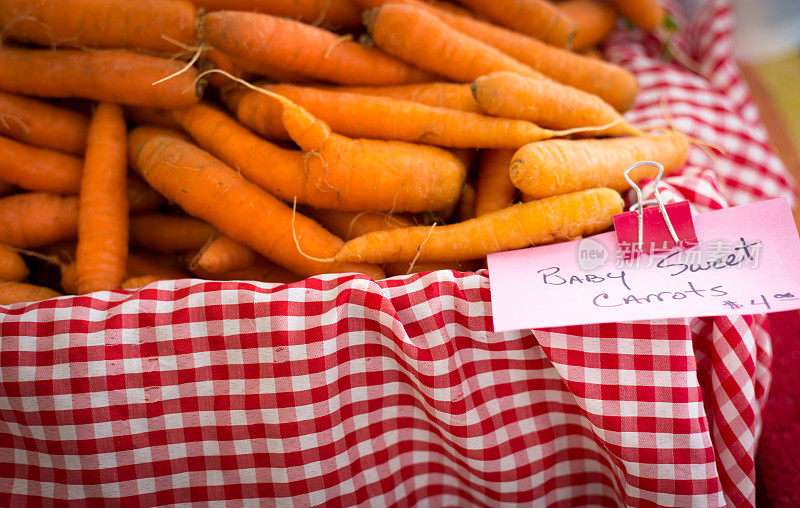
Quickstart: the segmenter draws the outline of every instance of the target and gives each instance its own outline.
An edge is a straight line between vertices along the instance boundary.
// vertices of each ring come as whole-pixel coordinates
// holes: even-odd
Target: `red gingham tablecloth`
[[[488,273],[437,272],[375,281],[360,275],[319,276],[288,285],[188,280],[156,282],[138,291],[113,291],[0,308],[0,505],[171,505],[191,503],[230,505],[496,506],[501,504],[647,506],[755,506],[755,452],[770,375],[770,339],[761,316],[701,318],[567,327],[493,334]],[[663,125],[662,96],[677,128],[726,149],[713,159],[694,147],[687,167],[666,179],[670,199],[688,198],[699,212],[774,196],[795,197],[789,177],[772,151],[731,55],[732,12],[725,1],[712,1],[684,30],[677,43],[708,79],[662,59],[662,46],[654,36],[620,29],[604,47],[606,55],[637,73],[643,90],[628,118],[640,125]]]

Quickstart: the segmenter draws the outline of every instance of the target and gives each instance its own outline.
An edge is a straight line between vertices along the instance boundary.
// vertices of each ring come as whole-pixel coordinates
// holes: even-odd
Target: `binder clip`
[[[685,248],[696,246],[698,242],[688,200],[664,205],[658,189],[664,169],[660,163],[651,161],[641,161],[627,167],[623,174],[626,181],[635,189],[638,202],[630,206],[629,211],[614,215],[613,219],[620,251],[626,259],[636,256],[640,253],[653,254],[668,252],[678,247]],[[654,193],[655,199],[644,201],[640,187],[628,175],[633,169],[643,165],[656,166],[659,171],[654,183]]]

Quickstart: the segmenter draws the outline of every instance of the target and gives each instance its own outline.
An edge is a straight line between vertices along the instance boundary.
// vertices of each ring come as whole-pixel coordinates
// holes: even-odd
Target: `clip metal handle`
[[[644,206],[653,204],[653,200],[643,201],[642,189],[630,178],[629,173],[636,168],[645,165],[649,165],[657,168],[658,172],[654,184],[655,205],[657,204],[671,236],[676,244],[680,243],[678,236],[667,213],[666,209],[659,193],[658,187],[664,171],[663,165],[654,161],[641,161],[628,166],[625,170],[623,174],[626,181],[635,189],[637,196],[637,202],[630,207],[630,211],[636,209],[638,221],[638,238],[637,247],[640,251],[643,247],[643,233],[644,227],[643,212]]]

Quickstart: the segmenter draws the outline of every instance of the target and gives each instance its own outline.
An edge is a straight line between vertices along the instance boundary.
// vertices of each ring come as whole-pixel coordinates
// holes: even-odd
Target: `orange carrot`
[[[17,190],[16,186],[7,182],[0,180],[0,197],[3,196],[13,193]]]
[[[347,241],[351,239],[373,231],[406,227],[411,227],[416,224],[401,215],[364,211],[360,212],[346,212],[334,210],[310,209],[307,211],[309,216],[316,220],[328,230]]]
[[[625,111],[632,106],[638,91],[638,82],[633,74],[622,67],[555,47],[531,37],[466,16],[456,14],[417,0],[393,0],[422,9],[433,14],[450,26],[499,50],[551,78],[562,83],[597,95],[620,111]],[[375,7],[389,0],[357,0],[366,7]]]
[[[129,209],[126,197],[127,170],[126,159],[126,127],[123,110],[118,105],[102,103],[97,106],[89,128],[86,155],[80,190],[80,196],[77,251],[76,256],[78,293],[84,293],[118,288],[125,275],[125,268],[128,251],[128,217]]]
[[[170,110],[138,106],[124,106],[125,117],[128,122],[139,125],[148,125],[162,127],[167,129],[180,130],[180,125],[174,119]]]
[[[0,173],[5,181],[27,190],[49,192],[64,194],[75,194],[79,191],[82,166],[82,162],[79,158],[49,149],[32,147],[0,136]]]
[[[0,282],[0,305],[8,305],[21,302],[34,302],[44,300],[61,296],[61,294],[47,287],[39,286],[18,282],[9,281],[7,282]]]
[[[4,246],[0,245],[0,280],[7,281],[22,281],[28,277],[29,271],[23,258],[16,251]]]
[[[149,284],[160,280],[164,280],[164,278],[160,276],[156,275],[141,275],[143,276],[131,277],[126,279],[121,283],[120,287],[123,289],[137,289],[144,286]]]
[[[78,210],[78,198],[74,196],[65,197],[53,194],[43,193],[25,193],[8,196],[0,199],[0,242],[19,248],[34,248],[57,242],[76,238],[77,234]]]
[[[345,210],[364,210],[427,211],[445,208],[456,201],[465,176],[464,165],[449,152],[438,148],[404,143],[347,138],[331,132],[328,126],[288,100],[272,94],[284,103],[283,122],[292,137],[305,153],[282,149],[255,136],[223,113],[202,104],[182,111],[180,117],[183,127],[206,149],[240,171],[243,176],[279,197],[318,207]]]
[[[201,248],[212,240],[218,233],[212,226],[203,221],[190,217],[185,217],[156,213],[133,215],[130,220],[130,237],[133,244],[142,247],[156,251],[171,252],[187,251]]]
[[[671,131],[659,136],[614,138],[598,140],[551,140],[528,144],[515,153],[509,172],[512,183],[523,192],[537,198],[567,193],[595,187],[608,187],[620,191],[628,189],[629,185],[623,177],[623,171],[633,163],[646,160],[659,161],[664,167],[666,172],[676,169],[687,160],[689,148],[688,138],[676,131]],[[646,177],[654,177],[658,170],[650,166],[642,166],[631,171],[630,177],[636,182]]]
[[[331,87],[330,89],[349,93],[365,95],[388,97],[396,99],[422,103],[433,106],[482,114],[485,113],[476,102],[471,92],[469,85],[455,83],[434,82],[414,84],[378,87]]]
[[[0,0],[0,26],[6,35],[18,41],[51,47],[64,46],[107,48],[140,48],[158,52],[177,53],[181,49],[178,44],[195,45],[197,32],[196,9],[190,2],[180,0]]]
[[[532,123],[505,118],[498,118],[385,97],[367,96],[336,91],[290,85],[263,85],[262,89],[271,91],[294,102],[322,121],[326,122],[332,131],[347,137],[402,141],[448,147],[475,148],[517,148],[527,143],[556,136],[556,132],[543,129]],[[283,125],[283,107],[280,102],[253,90],[239,90],[231,93],[228,102],[238,111],[243,113],[241,120],[262,136],[278,139],[290,138]],[[258,119],[252,124],[244,118]],[[589,95],[579,91],[574,89],[575,94]],[[557,84],[552,84],[560,89],[567,88]],[[236,94],[242,94],[243,98],[237,98]]]
[[[458,222],[462,222],[470,219],[475,218],[475,206],[476,194],[475,187],[469,182],[465,184],[455,210],[455,212]]]
[[[231,11],[211,12],[204,17],[205,25],[204,34],[209,44],[232,57],[260,64],[265,64],[289,71],[336,83],[351,84],[386,85],[425,81],[430,79],[429,75],[386,55],[379,51],[342,38],[331,32],[295,21],[262,14]],[[269,43],[264,44],[264,37],[268,37]]]
[[[205,273],[212,274],[218,274],[245,269],[255,264],[259,257],[257,253],[247,246],[232,239],[224,235],[216,238],[201,249],[190,263],[190,268],[197,267]]]
[[[515,118],[529,121],[549,128],[560,129],[567,129],[609,125],[617,122],[613,126],[593,131],[588,135],[606,135],[610,136],[627,134],[638,135],[640,131],[625,121],[615,109],[596,96],[571,87],[550,81],[535,79],[508,72],[499,72],[480,77],[473,83],[472,88],[475,99],[484,110],[491,114],[507,118]]]
[[[158,209],[166,203],[166,199],[146,184],[140,177],[130,174],[127,178],[126,194],[129,205],[129,209],[131,213],[136,213],[151,212]]]
[[[280,266],[260,256],[253,265],[243,269],[222,273],[213,274],[205,272],[199,268],[195,268],[194,272],[198,277],[211,280],[231,280],[254,281],[270,283],[292,283],[302,280],[303,278]]]
[[[465,272],[471,272],[479,269],[482,263],[480,260],[467,260],[463,261],[452,261],[430,262],[432,261],[411,264],[407,261],[403,262],[386,263],[382,265],[388,277],[410,274],[415,273],[429,272],[441,270],[449,270]]]
[[[129,139],[137,138],[142,140],[150,137],[159,136],[164,136],[173,137],[187,142],[191,142],[191,138],[184,133],[171,129],[153,125],[141,125],[136,127],[129,132]],[[132,170],[134,174],[141,176],[141,171],[139,167],[134,153],[128,150],[128,167]],[[153,189],[145,182],[144,184],[149,188]]]
[[[205,8],[207,11],[224,10],[249,11],[265,13],[280,17],[295,19],[301,22],[330,27],[335,29],[344,28],[357,28],[361,23],[359,8],[350,0],[294,0],[290,1],[282,0],[191,0],[196,6]]]
[[[61,265],[61,275],[60,282],[61,290],[66,294],[78,294],[77,277],[77,267],[75,261],[70,263]]]
[[[557,4],[558,9],[573,22],[577,30],[576,35],[572,42],[571,48],[576,51],[590,48],[600,43],[613,31],[617,17],[616,12],[604,3],[598,0],[567,0]]]
[[[162,279],[177,279],[186,278],[187,274],[183,271],[181,263],[173,256],[169,256],[162,254],[138,251],[129,253],[126,265],[126,278],[136,277],[150,275],[158,276]]]
[[[401,4],[389,3],[368,12],[366,19],[367,28],[375,44],[388,53],[430,72],[440,74],[458,82],[473,82],[477,77],[497,71],[506,70],[533,77],[543,77],[537,71],[494,48],[466,34],[453,29],[432,14],[423,9]]]
[[[486,150],[481,151],[475,202],[475,216],[478,217],[507,207],[512,203],[517,192],[509,178],[509,167],[515,150]]]
[[[184,63],[131,52],[109,50],[88,52],[76,50],[44,50],[0,48],[0,91],[45,97],[62,98],[75,97],[124,104],[165,108],[180,108],[196,103],[198,99],[194,82],[198,73],[192,68],[167,81],[154,85],[153,83],[181,70]]]
[[[245,59],[231,57],[213,48],[211,48],[204,53],[204,57],[212,63],[213,68],[221,69],[235,76],[240,78],[249,74],[261,76],[277,82],[308,83],[315,82],[311,78],[295,72],[291,72],[274,66]],[[219,75],[213,74],[209,76],[209,82],[215,86],[223,87],[230,84],[229,78]]]
[[[0,135],[8,137],[29,145],[61,151],[74,155],[82,155],[85,149],[86,137],[89,121],[87,117],[79,113],[52,105],[38,100],[0,92]]]
[[[646,31],[653,31],[663,23],[665,14],[663,9],[657,0],[608,0],[611,5],[618,13],[632,21],[636,25]]]
[[[130,148],[136,155],[143,175],[150,185],[194,216],[204,219],[232,238],[249,246],[265,256],[298,274],[305,275],[333,272],[361,272],[380,279],[384,274],[376,267],[364,264],[335,263],[321,259],[333,257],[343,242],[325,230],[315,222],[293,211],[268,193],[239,176],[235,171],[201,150],[177,139],[164,136],[157,136],[145,140],[133,139]]]
[[[596,233],[611,226],[613,215],[622,211],[623,202],[618,192],[609,189],[599,188],[515,205],[460,223],[431,227],[425,226],[372,232],[347,242],[335,257],[340,260],[368,261],[381,263],[412,260],[429,261],[478,259],[490,253],[526,247]]]
[[[519,32],[523,33],[559,47],[569,47],[576,33],[575,23],[548,0],[494,0],[490,1],[478,0],[458,0],[463,4],[490,20]]]

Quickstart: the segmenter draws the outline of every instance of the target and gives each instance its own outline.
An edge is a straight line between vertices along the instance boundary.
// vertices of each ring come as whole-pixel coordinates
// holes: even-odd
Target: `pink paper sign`
[[[489,255],[488,262],[494,329],[498,331],[636,320],[775,312],[800,308],[800,241],[787,200],[781,198],[695,215],[695,228],[700,245],[655,255],[640,255],[630,260],[620,252],[614,231],[581,240]]]

